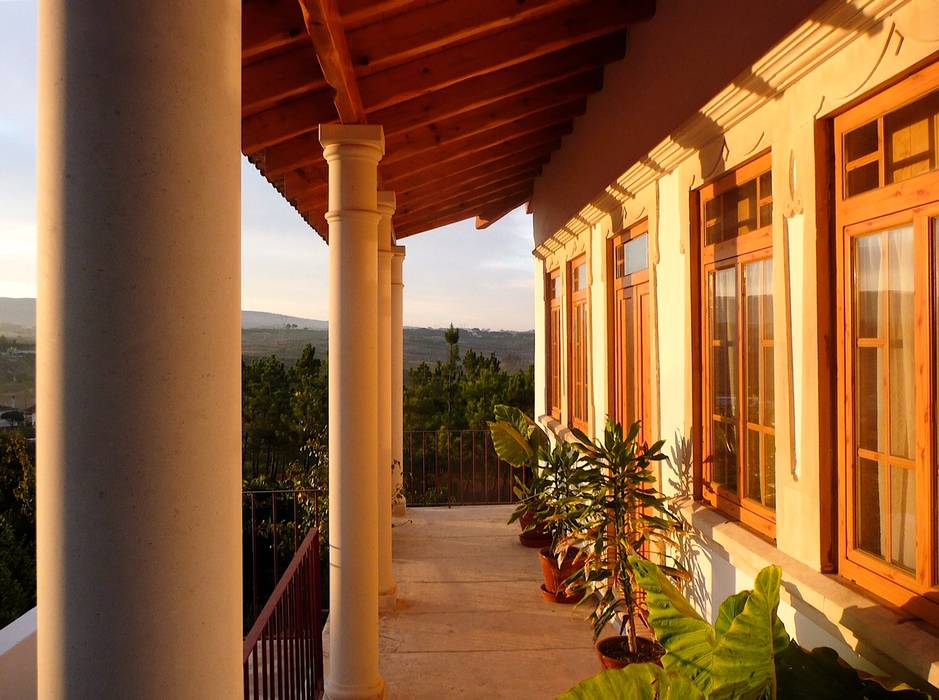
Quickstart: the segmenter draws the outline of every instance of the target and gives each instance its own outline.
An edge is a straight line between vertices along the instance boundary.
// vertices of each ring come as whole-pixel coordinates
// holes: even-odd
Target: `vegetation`
[[[777,613],[780,597],[781,570],[773,565],[764,569],[757,576],[753,588],[730,596],[721,605],[714,626],[704,620],[657,566],[634,556],[631,563],[648,597],[649,621],[659,641],[666,649],[661,668],[652,663],[634,664],[620,670],[606,671],[580,684],[561,696],[558,700],[591,700],[681,698],[691,700],[805,698],[824,700],[922,698],[926,696],[905,686],[886,687],[861,675],[842,661],[834,650],[822,647],[808,652],[790,638]]]
[[[22,432],[15,430],[1,430],[0,435],[0,629],[36,605],[36,548],[35,493],[35,446]]]
[[[432,367],[425,362],[407,371],[404,401],[404,430],[485,429],[497,406],[502,404],[518,408],[529,416],[533,415],[534,397],[534,369],[532,364],[526,370],[519,370],[511,374],[502,369],[501,361],[493,353],[486,357],[470,349],[461,356],[459,348],[460,332],[452,326],[443,333],[448,346],[446,363],[439,361]]]
[[[547,432],[536,423],[532,418],[519,408],[499,404],[494,409],[495,420],[488,424],[494,447],[499,458],[515,468],[514,479],[514,492],[517,499],[517,505],[508,522],[510,524],[520,519],[527,513],[535,514],[538,508],[537,499],[546,486],[543,482],[542,462],[550,447],[550,442]],[[537,520],[530,525],[538,525]]]
[[[582,604],[592,605],[591,619],[595,640],[617,616],[621,616],[620,634],[628,631],[629,653],[638,654],[636,619],[642,612],[639,605],[640,591],[633,562],[651,556],[670,561],[667,571],[674,576],[686,576],[683,568],[668,552],[682,551],[677,540],[683,530],[681,521],[670,513],[666,499],[656,488],[657,480],[651,465],[665,459],[662,449],[664,440],[649,446],[639,442],[640,422],[634,423],[625,435],[620,424],[608,418],[602,441],[594,441],[578,430],[573,431],[577,441],[575,445],[587,467],[579,472],[582,481],[570,501],[568,517],[579,524],[559,546],[565,550],[570,547],[579,548],[585,555],[586,565],[575,575],[574,588],[583,594]]]

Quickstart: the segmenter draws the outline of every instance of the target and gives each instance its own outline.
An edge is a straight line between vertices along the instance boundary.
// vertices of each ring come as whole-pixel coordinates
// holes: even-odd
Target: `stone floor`
[[[545,602],[538,589],[543,581],[535,550],[520,546],[517,526],[504,525],[512,508],[505,506],[472,506],[452,508],[408,508],[407,517],[394,519],[394,572],[398,587],[396,610],[381,619],[381,672],[388,686],[391,700],[439,700],[448,698],[548,700],[601,670],[592,645],[590,628],[580,609]]]

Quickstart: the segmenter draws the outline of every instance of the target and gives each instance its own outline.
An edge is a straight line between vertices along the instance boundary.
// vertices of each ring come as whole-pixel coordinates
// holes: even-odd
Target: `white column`
[[[379,698],[384,696],[384,683],[378,671],[378,381],[377,372],[378,250],[377,165],[385,150],[381,126],[321,124],[319,137],[328,166],[329,282],[329,483],[330,597],[329,673],[326,679],[326,696],[332,700]]]
[[[37,394],[38,697],[180,698],[241,697],[242,691],[240,308],[240,2],[236,0],[168,0],[158,3],[129,3],[122,0],[43,0],[39,3],[38,220],[39,254]]]
[[[394,611],[396,588],[392,567],[392,501],[393,497],[392,470],[392,384],[391,371],[392,349],[391,285],[392,247],[392,218],[396,205],[394,193],[389,191],[378,192],[378,209],[381,216],[379,227],[378,250],[378,384],[378,500],[379,574],[379,611]]]
[[[403,265],[405,254],[405,246],[394,246],[391,270],[391,366],[392,456],[396,467],[393,474],[393,491],[396,495],[393,508],[393,515],[400,517],[406,515],[406,501],[403,491],[403,380],[404,374],[403,357]]]

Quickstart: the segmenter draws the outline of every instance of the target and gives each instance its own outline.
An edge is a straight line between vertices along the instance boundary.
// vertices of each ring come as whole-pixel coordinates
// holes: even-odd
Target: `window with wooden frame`
[[[651,438],[650,337],[650,311],[648,245],[648,221],[641,221],[609,240],[610,336],[610,415],[618,422],[627,427],[636,421],[642,422],[641,439],[648,442]]]
[[[561,284],[560,269],[547,274],[545,278],[546,318],[546,364],[547,402],[549,414],[559,421],[561,417],[561,327]]]
[[[568,388],[570,421],[573,426],[585,432],[589,430],[590,401],[589,388],[589,313],[588,280],[586,256],[582,255],[568,263],[569,292],[568,296],[569,354],[568,360],[569,376]]]
[[[839,570],[842,575],[915,614],[939,625],[939,557],[937,553],[937,438],[937,354],[939,350],[939,92],[939,64],[935,64],[834,118],[837,273],[839,432]]]
[[[770,154],[763,155],[698,190],[701,278],[701,365],[702,462],[700,491],[706,502],[770,538],[775,538],[775,433],[772,226],[773,204]]]

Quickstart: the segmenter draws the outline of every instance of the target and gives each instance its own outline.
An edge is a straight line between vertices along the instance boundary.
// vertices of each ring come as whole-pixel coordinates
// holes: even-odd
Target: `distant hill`
[[[289,363],[298,358],[305,344],[315,345],[318,356],[326,357],[328,348],[327,321],[250,310],[242,312],[242,352],[246,359],[274,354]],[[525,369],[534,362],[534,331],[497,331],[465,328],[460,330],[460,352],[470,349],[485,355],[496,354],[506,371]],[[7,404],[14,395],[18,406],[27,406],[35,402],[35,354],[0,354],[0,404]],[[405,327],[404,332],[404,362],[406,370],[422,363],[446,362],[448,352],[442,328]],[[0,334],[29,346],[35,342],[36,312],[35,298],[0,298]]]
[[[34,336],[36,324],[36,300],[32,298],[10,298],[0,297],[0,333],[9,328],[7,335]],[[303,318],[259,311],[242,310],[242,327],[246,329],[271,328],[283,328],[290,324],[303,328],[322,330],[328,326],[326,321]]]

